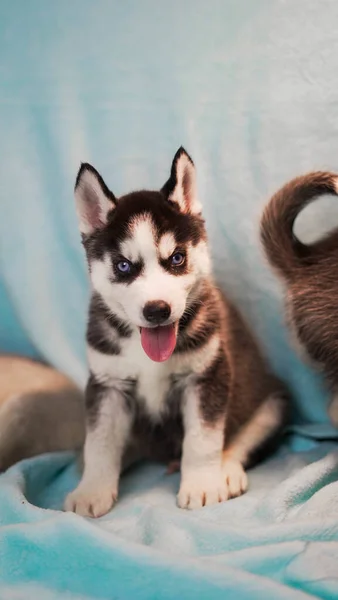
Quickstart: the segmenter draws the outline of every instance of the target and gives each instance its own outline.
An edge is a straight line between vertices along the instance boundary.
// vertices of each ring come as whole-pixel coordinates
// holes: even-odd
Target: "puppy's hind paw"
[[[222,466],[223,476],[226,482],[228,490],[228,498],[234,498],[239,496],[246,492],[248,487],[248,480],[246,472],[244,470],[242,465],[239,461],[230,459],[225,459]]]

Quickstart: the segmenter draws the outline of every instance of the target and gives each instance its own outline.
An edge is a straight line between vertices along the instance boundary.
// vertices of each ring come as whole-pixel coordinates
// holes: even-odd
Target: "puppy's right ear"
[[[76,209],[79,221],[79,226],[80,230],[83,235],[91,235],[95,230],[103,228],[107,222],[108,213],[116,207],[116,198],[108,188],[100,175],[94,167],[87,163],[82,163],[77,176],[75,187],[75,193]]]

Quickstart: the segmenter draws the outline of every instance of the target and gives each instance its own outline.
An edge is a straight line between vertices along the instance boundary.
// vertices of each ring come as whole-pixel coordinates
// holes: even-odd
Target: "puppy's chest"
[[[91,368],[98,379],[108,385],[119,386],[123,389],[129,382],[133,382],[133,396],[140,410],[153,420],[161,420],[175,409],[182,398],[184,391],[190,380],[189,372],[181,372],[175,359],[161,363],[155,362],[149,359],[142,348],[140,340],[136,335],[121,344],[121,353],[117,356],[107,356],[101,355],[101,360],[89,361]]]

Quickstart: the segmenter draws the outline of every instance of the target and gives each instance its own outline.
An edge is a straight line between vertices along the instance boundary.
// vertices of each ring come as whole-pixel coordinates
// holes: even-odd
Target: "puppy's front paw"
[[[80,482],[79,486],[71,493],[67,497],[65,501],[64,507],[66,511],[74,512],[82,516],[96,518],[104,515],[110,511],[117,499],[117,488],[106,483],[104,484],[99,484],[96,482]]]
[[[182,478],[180,488],[177,499],[177,503],[180,508],[195,509],[214,504],[224,501],[228,499],[228,486],[222,472],[221,468],[206,468],[188,471]]]
[[[223,462],[222,466],[217,467],[192,470],[187,472],[182,479],[177,499],[177,503],[180,508],[195,509],[225,501],[241,495],[247,490],[248,484],[247,476],[240,462],[230,459]]]

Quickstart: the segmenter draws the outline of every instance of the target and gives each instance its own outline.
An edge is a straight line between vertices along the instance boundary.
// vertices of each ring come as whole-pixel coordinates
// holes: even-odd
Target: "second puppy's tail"
[[[325,251],[333,247],[338,248],[338,229],[331,232],[323,239],[311,245],[305,245],[297,239],[293,231],[294,223],[299,213],[309,204],[317,198],[325,194],[338,195],[338,175],[328,172],[314,172],[291,180],[285,185],[271,198],[262,215],[260,233],[264,249],[271,265],[287,280],[292,280],[297,273],[298,269],[318,261]]]

